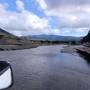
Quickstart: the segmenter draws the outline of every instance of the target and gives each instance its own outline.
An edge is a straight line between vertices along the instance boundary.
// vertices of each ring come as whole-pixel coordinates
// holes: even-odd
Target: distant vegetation
[[[72,45],[80,44],[80,42],[82,38],[83,37],[78,37],[66,36],[52,35],[34,35],[30,36],[24,36],[20,38],[25,38],[23,39],[27,38],[25,39],[29,40],[34,43],[45,44],[74,44]]]
[[[55,41],[43,40],[30,40],[30,42],[35,44],[42,45],[49,45],[60,44],[64,44],[75,45],[82,44],[78,41]]]

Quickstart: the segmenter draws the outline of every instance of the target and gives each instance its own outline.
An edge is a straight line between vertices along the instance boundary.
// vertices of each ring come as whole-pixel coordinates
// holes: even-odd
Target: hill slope
[[[10,43],[10,45],[14,44],[15,45],[24,44],[28,43],[28,40],[25,40],[18,37],[0,28],[0,45],[9,45]]]
[[[66,36],[53,35],[31,35],[33,36],[28,37],[30,36],[26,36],[27,39],[38,40],[43,40],[56,41],[79,41],[83,38],[82,37],[78,37]]]
[[[0,35],[7,36],[15,36],[10,33],[0,28]]]

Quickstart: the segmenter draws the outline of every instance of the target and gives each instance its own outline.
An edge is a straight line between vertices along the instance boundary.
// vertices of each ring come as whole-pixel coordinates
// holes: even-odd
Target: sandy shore
[[[66,53],[76,53],[77,52],[76,48],[81,47],[81,45],[68,45],[64,47],[63,48],[61,51],[61,52]]]
[[[87,47],[83,45],[68,45],[64,47],[61,51],[61,52],[65,53],[76,54],[78,50],[79,51],[83,52],[89,54],[90,54],[90,47]]]

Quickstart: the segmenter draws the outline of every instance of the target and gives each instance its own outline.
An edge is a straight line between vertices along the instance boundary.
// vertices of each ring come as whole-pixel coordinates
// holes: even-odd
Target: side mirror
[[[4,61],[0,61],[0,90],[5,89],[9,87],[13,84],[13,78],[12,69],[9,63],[8,63]]]

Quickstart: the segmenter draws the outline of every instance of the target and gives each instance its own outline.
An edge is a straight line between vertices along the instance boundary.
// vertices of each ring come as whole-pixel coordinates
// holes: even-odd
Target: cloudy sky
[[[88,32],[90,28],[90,0],[0,0],[0,28],[2,28],[14,34],[19,36],[26,35],[33,35],[46,34],[50,34],[68,36],[85,36]]]

